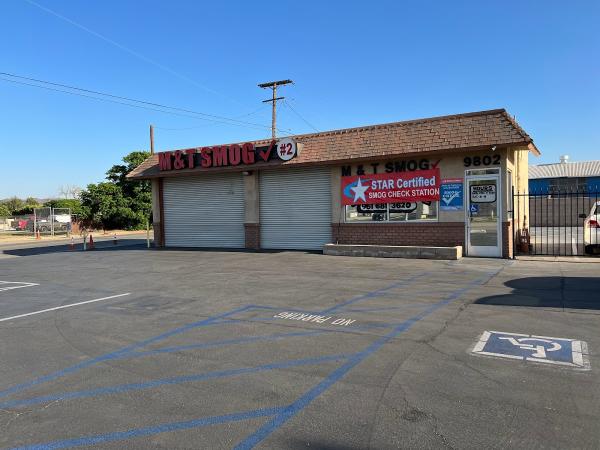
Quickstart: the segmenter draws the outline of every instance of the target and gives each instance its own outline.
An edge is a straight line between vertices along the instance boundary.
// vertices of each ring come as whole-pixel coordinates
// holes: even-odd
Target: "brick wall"
[[[245,248],[249,249],[253,249],[257,250],[260,249],[260,224],[254,223],[244,223],[245,233]]]
[[[435,223],[370,223],[366,224],[352,223],[332,224],[332,243],[347,244],[384,245],[412,245],[435,246],[448,246],[465,245],[465,226],[463,222],[439,222]]]

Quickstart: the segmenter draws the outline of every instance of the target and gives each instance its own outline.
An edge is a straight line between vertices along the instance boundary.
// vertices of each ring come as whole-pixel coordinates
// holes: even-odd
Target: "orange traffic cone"
[[[88,249],[92,250],[93,248],[94,250],[94,244],[92,235],[90,233],[89,245]]]

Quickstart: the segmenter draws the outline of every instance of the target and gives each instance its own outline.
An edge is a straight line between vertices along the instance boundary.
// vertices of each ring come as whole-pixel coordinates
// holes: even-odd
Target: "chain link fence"
[[[39,233],[40,236],[69,235],[72,231],[72,218],[70,208],[56,208],[45,207],[41,208],[35,208],[33,214],[21,215],[15,215],[0,217],[0,235],[6,236],[9,235],[26,235],[34,236]]]

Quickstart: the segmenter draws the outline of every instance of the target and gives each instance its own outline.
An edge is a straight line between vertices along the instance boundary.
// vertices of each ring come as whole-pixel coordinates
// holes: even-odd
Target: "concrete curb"
[[[457,260],[462,258],[462,246],[445,247],[407,246],[364,245],[326,244],[323,248],[323,254],[333,256],[381,257],[388,258],[430,259],[443,260]]]

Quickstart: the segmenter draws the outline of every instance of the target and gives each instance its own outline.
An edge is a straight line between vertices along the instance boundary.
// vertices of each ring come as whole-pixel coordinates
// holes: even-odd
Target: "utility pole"
[[[293,83],[293,80],[286,79],[288,80],[283,80],[264,83],[258,84],[258,87],[263,88],[272,88],[272,98],[262,102],[265,103],[272,102],[272,139],[276,139],[276,104],[277,100],[281,100],[286,97],[277,97],[277,87],[280,86]]]
[[[154,153],[154,130],[153,125],[150,125],[150,152],[152,156]]]

